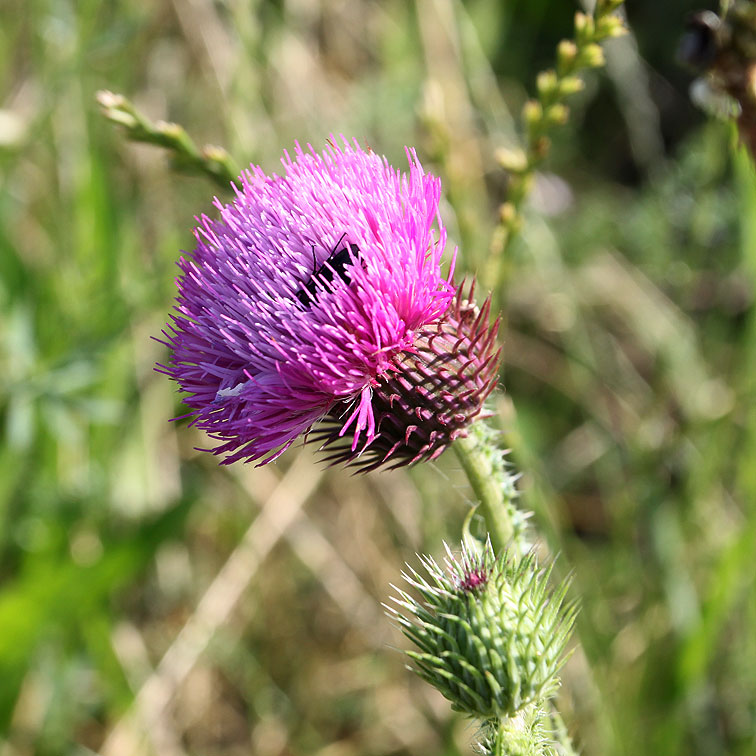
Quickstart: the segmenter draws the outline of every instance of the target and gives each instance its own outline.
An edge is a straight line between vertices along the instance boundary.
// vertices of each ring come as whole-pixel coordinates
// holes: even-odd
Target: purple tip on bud
[[[483,568],[473,568],[464,574],[459,581],[459,589],[465,593],[474,593],[485,587],[488,581],[488,574]]]

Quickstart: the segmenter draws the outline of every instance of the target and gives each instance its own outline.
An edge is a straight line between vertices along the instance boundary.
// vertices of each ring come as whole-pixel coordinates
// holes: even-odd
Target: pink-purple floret
[[[351,428],[355,447],[363,432],[368,443],[376,433],[370,393],[377,376],[393,369],[394,359],[401,351],[412,350],[417,330],[442,316],[453,298],[452,269],[444,279],[439,268],[447,236],[438,212],[441,188],[439,178],[424,173],[413,150],[407,150],[409,174],[393,169],[383,157],[344,141],[343,146],[331,143],[321,155],[296,147],[293,160],[287,152],[282,160],[285,176],[267,175],[257,166],[243,173],[232,204],[215,201],[221,220],[200,217],[195,251],[180,259],[176,311],[163,333],[172,353],[169,364],[157,366],[180,384],[194,424],[222,443],[211,451],[224,456],[223,462],[262,460],[261,464],[273,460],[338,402],[344,402],[344,433]],[[301,292],[313,274],[337,248],[356,244],[360,257],[349,268],[349,278],[335,276],[330,286],[317,286],[315,299],[304,307]]]
[[[464,593],[473,593],[481,589],[487,585],[489,576],[487,571],[482,567],[469,568],[459,580],[458,587]]]

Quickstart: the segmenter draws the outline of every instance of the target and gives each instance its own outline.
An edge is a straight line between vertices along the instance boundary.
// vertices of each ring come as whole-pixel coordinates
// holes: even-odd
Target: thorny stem
[[[516,498],[515,477],[508,469],[501,451],[494,442],[494,432],[486,426],[484,421],[478,421],[471,426],[467,437],[457,439],[452,445],[463,467],[477,499],[478,512],[483,516],[495,553],[499,554],[509,548],[520,558],[527,550],[524,534],[526,516],[517,509],[514,502]]]
[[[597,0],[592,14],[575,13],[574,39],[561,41],[557,49],[556,68],[543,71],[537,77],[537,98],[528,100],[523,107],[522,118],[525,128],[525,148],[500,148],[496,154],[497,161],[507,172],[509,178],[506,201],[499,207],[499,220],[492,237],[486,281],[497,291],[501,290],[506,268],[506,253],[512,241],[518,234],[522,226],[522,207],[532,188],[536,169],[547,157],[551,144],[550,135],[556,128],[565,124],[569,116],[569,110],[565,102],[569,96],[583,90],[584,82],[578,75],[589,69],[602,67],[605,62],[603,51],[599,43],[609,38],[623,35],[626,30],[622,20],[614,13],[625,0]]]
[[[514,716],[491,720],[485,724],[484,729],[488,734],[479,745],[479,750],[482,756],[542,756],[546,754],[564,756],[578,756],[560,720],[555,722],[556,712],[547,713],[539,704],[534,704],[520,710]],[[557,732],[552,732],[553,727],[557,728]]]
[[[502,553],[509,543],[513,535],[514,529],[503,505],[503,498],[501,487],[493,477],[487,460],[480,453],[480,449],[474,437],[468,436],[457,440],[453,446],[469,480],[471,486],[478,500],[478,508],[485,521],[492,545],[496,554]]]

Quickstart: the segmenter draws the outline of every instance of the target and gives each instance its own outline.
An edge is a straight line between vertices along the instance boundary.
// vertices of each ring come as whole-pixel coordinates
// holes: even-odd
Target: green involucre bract
[[[420,557],[426,576],[410,567],[401,577],[420,594],[421,601],[394,585],[398,595],[391,598],[397,607],[386,607],[418,650],[405,651],[413,661],[415,671],[450,700],[454,709],[482,719],[511,717],[528,705],[552,696],[559,686],[558,672],[564,662],[563,653],[575,619],[575,604],[564,601],[569,581],[562,582],[553,592],[548,589],[551,567],[541,571],[532,552],[518,562],[505,553],[496,558],[489,543],[479,555],[464,545],[460,558],[455,558],[448,547],[444,570],[431,556]]]

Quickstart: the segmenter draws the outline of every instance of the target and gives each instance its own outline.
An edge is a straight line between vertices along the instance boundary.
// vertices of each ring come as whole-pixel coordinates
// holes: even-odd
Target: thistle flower
[[[361,449],[356,449],[341,433],[341,419],[335,407],[309,436],[308,440],[321,443],[330,452],[326,459],[332,463],[355,463],[363,472],[388,464],[391,468],[437,458],[453,440],[466,433],[471,421],[487,417],[482,404],[497,384],[500,352],[496,340],[498,320],[489,328],[490,299],[480,309],[473,303],[474,283],[465,296],[463,286],[459,287],[450,306],[441,318],[418,331],[413,349],[397,356],[395,370],[379,376],[373,391],[372,408],[376,424],[376,436]]]
[[[454,709],[484,720],[511,718],[524,709],[553,695],[560,684],[557,674],[563,663],[563,654],[575,617],[575,606],[564,601],[568,585],[564,582],[551,594],[547,587],[551,568],[540,572],[532,552],[517,563],[504,554],[496,558],[489,542],[480,554],[464,545],[460,559],[454,558],[447,546],[446,571],[430,557],[420,557],[428,578],[411,568],[402,578],[421,595],[421,601],[395,586],[398,596],[391,599],[399,608],[387,607],[405,634],[420,650],[405,652],[415,663],[415,671],[450,700]]]
[[[242,174],[232,203],[214,202],[221,215],[217,222],[202,215],[195,233],[198,246],[181,260],[176,311],[163,333],[172,353],[169,364],[157,366],[186,392],[192,423],[221,443],[212,450],[228,463],[238,460],[270,462],[326,414],[338,419],[340,437],[351,431],[351,450],[376,439],[376,412],[372,399],[381,386],[402,371],[407,355],[423,349],[436,322],[453,309],[452,261],[447,279],[439,271],[447,235],[438,213],[441,180],[424,172],[413,150],[407,150],[410,172],[403,174],[373,152],[345,142],[342,146],[331,143],[321,155],[297,147],[293,158],[284,154],[284,176],[267,175],[257,166]]]

